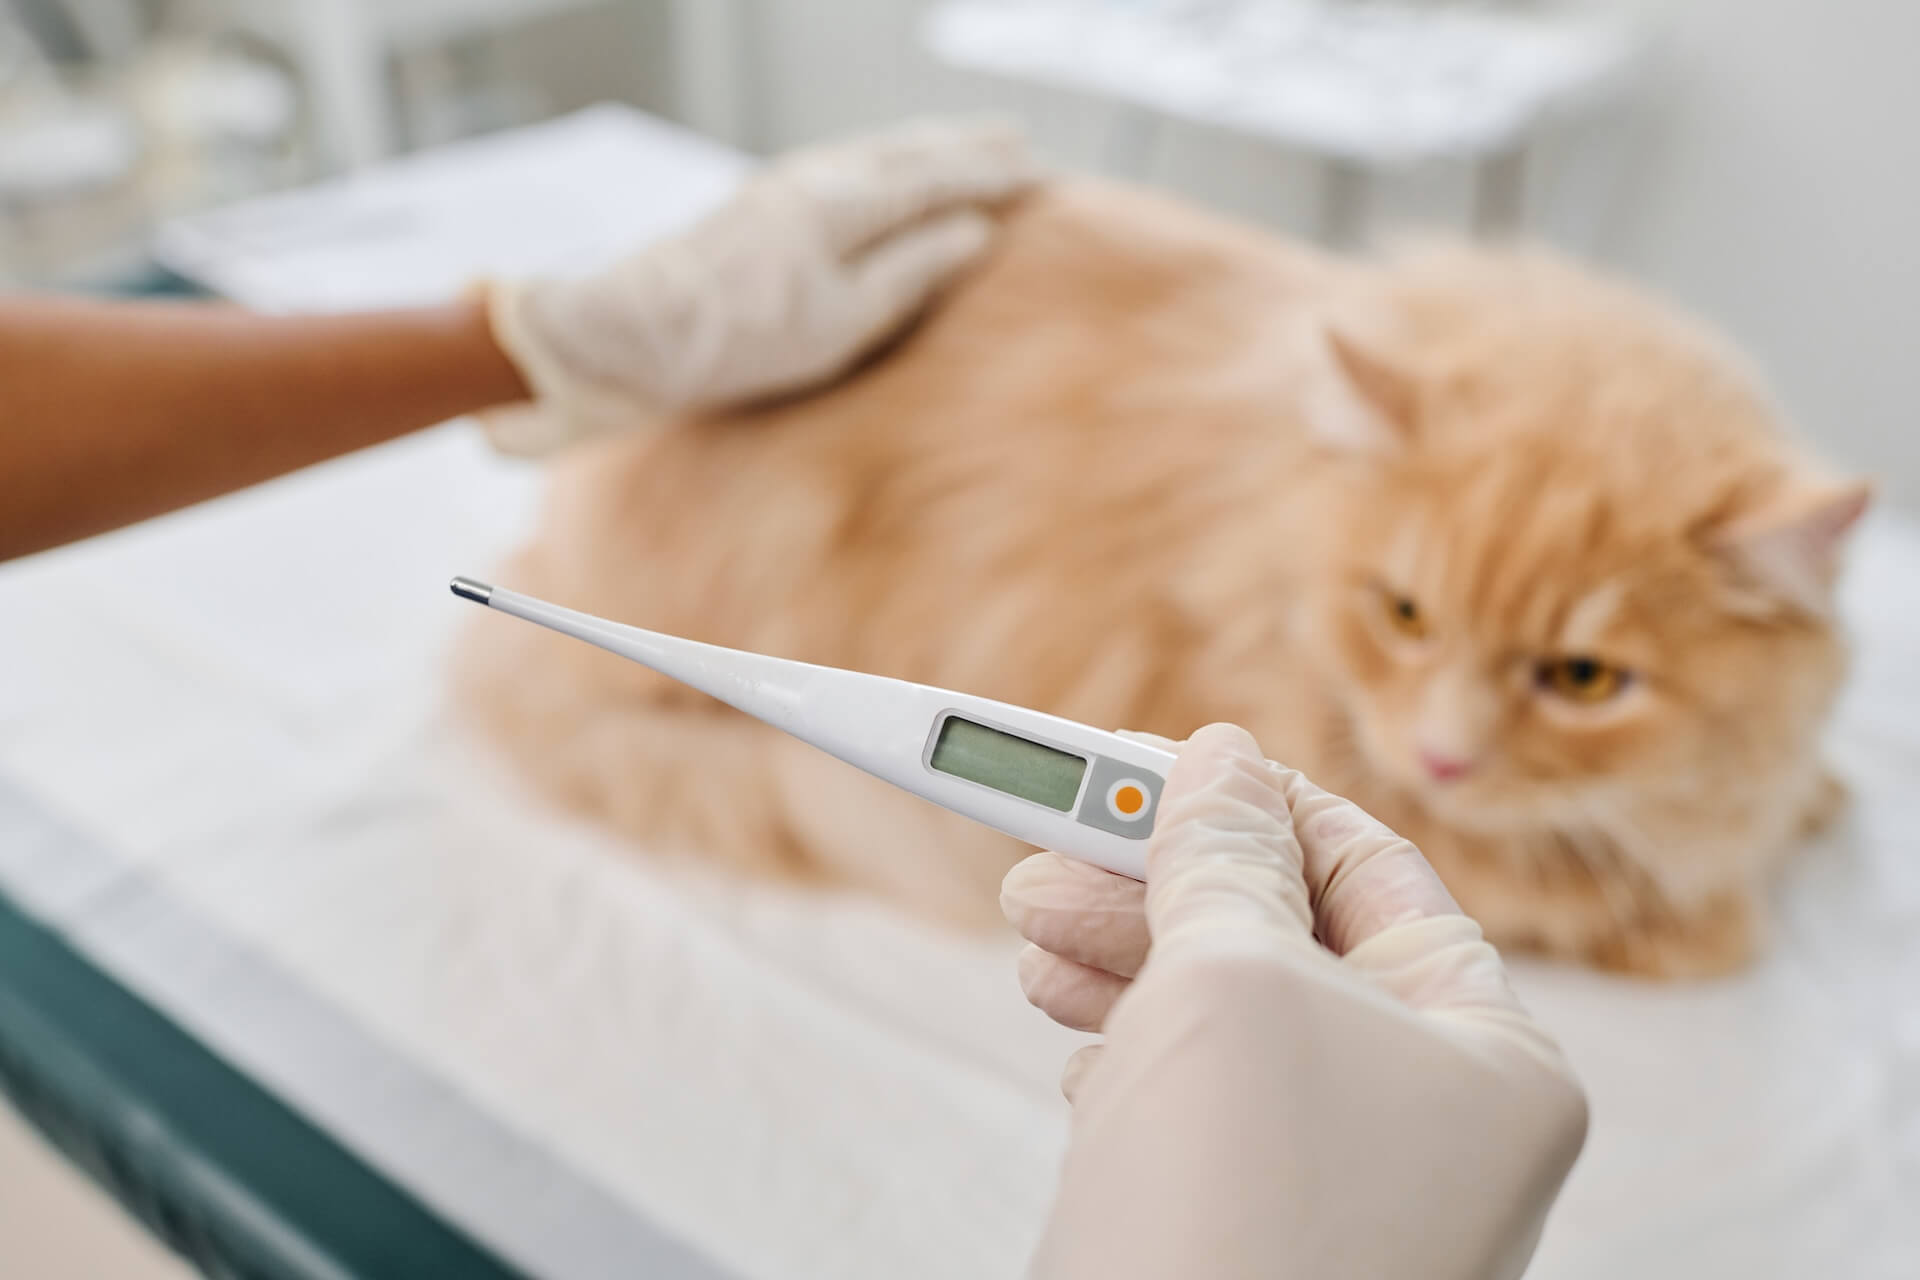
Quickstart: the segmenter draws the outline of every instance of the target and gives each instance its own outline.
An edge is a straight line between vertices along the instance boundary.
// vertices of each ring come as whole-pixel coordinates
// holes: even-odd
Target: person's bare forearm
[[[0,559],[31,552],[149,517],[479,409],[527,396],[519,372],[495,344],[479,302],[393,312],[321,317],[269,317],[218,304],[138,304],[19,296],[0,299]]]

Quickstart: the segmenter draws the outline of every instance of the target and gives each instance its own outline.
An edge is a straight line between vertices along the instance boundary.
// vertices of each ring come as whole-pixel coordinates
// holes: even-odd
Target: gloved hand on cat
[[[1034,180],[1038,169],[1020,132],[1003,124],[926,121],[845,143],[800,151],[778,162],[688,232],[648,247],[588,279],[494,283],[485,287],[491,328],[541,403],[494,410],[483,416],[490,438],[504,453],[535,454],[666,411],[728,405],[798,389],[841,373],[915,314],[934,290],[986,248],[993,227],[980,207],[1014,195]]]
[[[1022,987],[1056,1021],[1107,1036],[1070,1060],[1063,1084],[1075,1105],[1072,1139],[1051,1221],[1034,1267],[1036,1276],[1162,1277],[1518,1277],[1532,1254],[1546,1214],[1585,1139],[1585,1097],[1558,1049],[1515,1000],[1500,959],[1412,846],[1350,803],[1267,761],[1243,729],[1212,725],[1179,749],[1149,852],[1147,885],[1042,852],[1008,873],[1001,900],[1009,918],[1034,945],[1021,959]]]

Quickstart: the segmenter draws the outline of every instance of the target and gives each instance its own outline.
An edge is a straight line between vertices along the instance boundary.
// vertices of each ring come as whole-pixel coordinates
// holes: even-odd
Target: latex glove
[[[1006,915],[1035,945],[1022,957],[1022,983],[1033,1002],[1069,1027],[1105,1030],[1105,1046],[1080,1050],[1063,1081],[1076,1108],[1060,1192],[1033,1270],[1042,1277],[1278,1277],[1469,1280],[1519,1276],[1531,1255],[1547,1212],[1585,1139],[1585,1096],[1557,1048],[1516,1002],[1498,955],[1456,906],[1417,850],[1354,806],[1265,759],[1243,729],[1212,725],[1181,748],[1162,800],[1143,885],[1048,853],[1014,867],[1002,889]]]
[[[682,235],[649,246],[600,274],[579,280],[534,280],[485,286],[492,332],[543,404],[492,411],[482,418],[496,447],[511,453],[541,453],[598,431],[636,423],[662,411],[736,403],[794,390],[838,375],[912,317],[936,289],[987,247],[993,226],[980,206],[1007,198],[1031,183],[1038,172],[1021,134],[1004,123],[924,121],[853,141],[797,152],[750,181],[732,200]]]

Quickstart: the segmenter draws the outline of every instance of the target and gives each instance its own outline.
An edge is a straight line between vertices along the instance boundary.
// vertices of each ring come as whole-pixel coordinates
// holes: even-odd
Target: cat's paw
[[[1756,958],[1764,933],[1756,898],[1742,895],[1716,899],[1693,914],[1652,919],[1637,927],[1626,927],[1597,941],[1587,958],[1601,969],[1629,975],[1667,980],[1703,979],[1730,975],[1748,966]]]
[[[1798,821],[1796,834],[1803,839],[1819,835],[1832,825],[1844,811],[1851,798],[1850,790],[1844,782],[1829,770],[1823,767]]]

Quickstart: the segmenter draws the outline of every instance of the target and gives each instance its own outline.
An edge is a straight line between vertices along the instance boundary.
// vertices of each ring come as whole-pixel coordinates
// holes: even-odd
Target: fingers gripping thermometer
[[[1014,705],[895,679],[734,650],[627,626],[465,578],[450,583],[454,594],[600,647],[680,681],[896,786],[1021,840],[1138,879],[1145,879],[1145,847],[1174,755],[1117,734]]]

